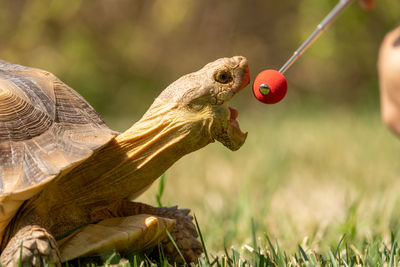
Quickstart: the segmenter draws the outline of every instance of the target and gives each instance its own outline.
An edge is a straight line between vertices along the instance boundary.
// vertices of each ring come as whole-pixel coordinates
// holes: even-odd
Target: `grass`
[[[396,240],[389,247],[383,243],[375,241],[371,243],[366,242],[362,245],[357,247],[346,239],[344,234],[336,247],[329,248],[326,252],[318,252],[309,248],[303,248],[302,245],[298,245],[298,250],[290,254],[282,250],[277,242],[272,242],[266,233],[263,237],[253,240],[257,247],[246,244],[239,250],[232,247],[228,253],[227,249],[223,255],[213,255],[210,260],[207,254],[203,255],[196,264],[191,266],[214,266],[218,267],[233,266],[281,267],[286,266],[306,267],[313,266],[330,266],[334,267],[339,266],[372,266],[399,266],[400,262],[400,249]],[[108,257],[104,259],[102,266],[172,266],[177,265],[164,258],[154,260],[145,255],[130,255],[130,260],[122,259],[119,254],[115,252]],[[78,266],[98,266],[93,263],[83,263]],[[189,266],[186,262],[182,266]],[[65,266],[76,266],[71,264]]]
[[[197,217],[209,258],[203,257],[198,262],[202,266],[235,266],[399,266],[400,253],[398,234],[400,227],[400,160],[400,141],[381,124],[378,107],[370,104],[360,108],[347,108],[338,103],[324,105],[317,103],[297,103],[293,101],[275,106],[256,105],[253,109],[240,113],[239,120],[243,129],[249,131],[248,141],[238,152],[232,153],[219,144],[213,144],[180,160],[169,170],[161,186],[157,183],[138,200],[155,205],[162,199],[155,200],[154,196],[163,191],[162,205],[177,205],[190,208]],[[137,255],[135,263],[133,256],[128,256],[130,266],[148,266],[155,262],[148,259],[142,262],[143,255]],[[164,266],[165,261],[157,264]]]

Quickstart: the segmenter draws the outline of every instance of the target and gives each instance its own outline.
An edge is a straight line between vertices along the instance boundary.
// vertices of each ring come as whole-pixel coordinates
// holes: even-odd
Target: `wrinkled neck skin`
[[[129,196],[132,199],[138,196],[141,192],[137,192],[135,188],[143,182],[146,186],[144,190],[157,178],[163,174],[170,166],[183,156],[199,149],[214,141],[211,135],[212,116],[210,111],[205,110],[199,113],[194,113],[178,109],[175,105],[169,105],[160,100],[156,100],[147,113],[142,118],[142,119],[125,132],[117,136],[115,140],[121,150],[125,152],[127,160],[126,166],[122,167],[124,169],[122,173],[130,174],[135,181],[132,182],[134,189]]]

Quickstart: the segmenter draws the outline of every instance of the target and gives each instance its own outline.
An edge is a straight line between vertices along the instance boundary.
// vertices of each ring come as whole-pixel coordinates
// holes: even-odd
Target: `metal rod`
[[[338,16],[353,0],[340,0],[339,2],[334,8],[323,20],[317,27],[316,29],[300,47],[296,50],[292,56],[283,66],[279,71],[283,74],[305,51],[323,32],[327,29]]]

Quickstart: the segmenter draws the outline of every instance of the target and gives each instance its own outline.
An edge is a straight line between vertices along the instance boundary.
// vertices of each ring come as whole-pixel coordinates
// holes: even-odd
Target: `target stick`
[[[287,92],[287,82],[285,76],[283,75],[288,69],[308,48],[334,21],[339,15],[353,0],[340,0],[339,2],[317,27],[315,30],[300,47],[296,50],[292,56],[282,67],[279,71],[271,69],[260,72],[256,77],[253,83],[253,92],[256,98],[260,101],[267,104],[272,104],[280,102],[285,96]]]

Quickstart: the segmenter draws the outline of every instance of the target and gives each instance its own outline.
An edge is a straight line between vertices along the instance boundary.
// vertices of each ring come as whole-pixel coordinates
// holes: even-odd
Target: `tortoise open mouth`
[[[244,133],[240,128],[239,122],[237,120],[239,113],[235,108],[231,107],[229,107],[230,115],[229,122],[230,128],[229,126],[228,132],[230,136],[233,140],[232,140],[235,145],[235,147],[229,147],[233,150],[237,150],[245,141],[247,137],[247,132]]]
[[[238,129],[240,131],[241,131],[240,128],[238,121],[236,120],[238,116],[238,112],[235,108],[231,107],[229,107],[230,113],[230,121],[231,125]]]
[[[229,140],[225,140],[224,145],[225,145],[232,150],[236,150],[240,148],[244,143],[247,137],[247,132],[243,132],[240,127],[239,123],[237,120],[239,114],[238,110],[230,106],[228,108],[230,113],[227,132]],[[245,68],[244,66],[245,71],[242,76],[243,81],[241,85],[235,93],[236,94],[248,85],[250,81],[249,70],[247,64],[247,60],[245,63]]]
[[[218,123],[215,124],[214,132],[213,134],[215,139],[231,150],[238,150],[245,142],[247,134],[242,131],[237,120],[239,113],[235,108],[228,106],[228,102],[239,92],[248,85],[250,81],[250,77],[248,63],[246,58],[239,56],[231,58],[229,67],[232,71],[232,79],[231,83],[226,85],[224,93],[225,99],[221,99],[224,104],[216,106],[216,116]]]

